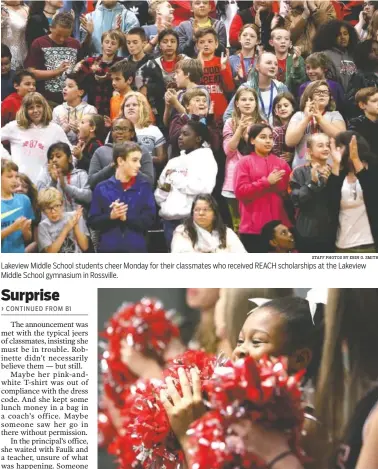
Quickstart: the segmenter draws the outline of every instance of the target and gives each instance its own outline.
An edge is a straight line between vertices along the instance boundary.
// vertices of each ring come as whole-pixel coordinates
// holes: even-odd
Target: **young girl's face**
[[[38,124],[42,121],[44,109],[42,104],[35,103],[37,104],[31,104],[27,109],[27,115],[33,124]]]
[[[163,57],[168,57],[170,58],[174,56],[177,52],[178,47],[178,43],[176,37],[173,35],[168,34],[160,41],[159,46],[160,49],[162,53]]]
[[[256,108],[256,101],[255,97],[253,93],[249,91],[250,92],[244,92],[240,95],[238,100],[235,104],[236,106],[239,110],[242,115],[252,115]]]
[[[272,149],[273,145],[273,134],[271,129],[269,128],[265,128],[253,139],[252,137],[251,142],[255,148],[255,152],[260,155],[269,155]]]
[[[129,119],[135,124],[137,122],[139,113],[139,104],[137,99],[135,96],[131,96],[125,101],[124,106],[124,116]]]
[[[69,156],[61,150],[55,150],[52,154],[50,158],[50,162],[57,168],[62,170],[61,171],[66,175],[69,171],[71,156]]]
[[[327,107],[330,101],[330,93],[329,89],[327,85],[320,85],[319,87],[314,90],[312,95],[312,99],[318,104],[319,108],[324,109]]]
[[[263,355],[274,356],[284,355],[286,351],[287,339],[288,339],[285,327],[285,321],[283,316],[268,308],[260,307],[250,314],[247,318],[239,335],[237,346],[234,351],[232,357],[235,360],[249,356],[252,356],[255,360],[259,360]]]
[[[91,124],[91,120],[90,116],[86,115],[84,115],[78,127],[79,127],[79,139],[83,139],[84,140],[89,137],[91,136],[91,130],[93,135],[93,127]]]
[[[196,148],[199,148],[201,144],[198,136],[195,132],[190,126],[186,125],[185,124],[182,128],[181,133],[178,139],[178,145],[180,150],[192,150]]]
[[[256,34],[255,30],[249,27],[248,26],[240,35],[240,36],[239,40],[242,47],[243,48],[248,50],[256,47],[258,40],[257,34]]]
[[[182,69],[176,69],[175,74],[175,78],[176,84],[179,89],[187,87],[186,86],[187,78],[188,78],[184,73]]]
[[[278,118],[283,120],[288,119],[291,117],[294,112],[294,109],[292,104],[288,99],[284,98],[283,98],[276,104],[275,108],[275,112]]]
[[[27,195],[29,190],[29,186],[21,177],[17,177],[18,182],[18,186],[16,187],[15,192],[18,193]]]
[[[309,155],[313,160],[320,161],[327,161],[330,155],[330,141],[328,136],[324,134],[317,134],[313,139],[311,146],[308,151],[309,151]]]
[[[346,27],[342,26],[340,29],[339,33],[336,40],[337,45],[343,48],[347,48],[348,47],[350,38],[348,29]]]

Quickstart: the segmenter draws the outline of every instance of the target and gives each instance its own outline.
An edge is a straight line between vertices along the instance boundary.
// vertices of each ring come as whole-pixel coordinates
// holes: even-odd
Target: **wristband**
[[[282,453],[277,456],[267,465],[267,469],[273,469],[274,464],[280,460],[291,454],[293,454],[291,450],[289,450]]]

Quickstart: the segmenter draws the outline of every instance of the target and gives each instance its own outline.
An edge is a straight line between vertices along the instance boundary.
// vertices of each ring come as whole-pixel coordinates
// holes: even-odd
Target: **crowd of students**
[[[259,457],[258,463],[242,467],[264,467],[271,469],[376,469],[378,465],[377,439],[378,435],[377,339],[378,323],[377,309],[378,289],[315,289],[307,292],[307,299],[295,296],[292,289],[253,288],[247,289],[188,288],[186,295],[188,305],[200,311],[200,318],[196,331],[187,345],[175,338],[168,345],[171,359],[181,355],[186,348],[199,348],[209,353],[220,354],[235,361],[251,356],[256,360],[266,357],[287,357],[289,375],[304,370],[301,385],[303,406],[306,410],[305,420],[298,444],[306,451],[305,464],[300,462],[290,448],[287,435],[276,421],[271,421],[265,427],[258,419],[252,420],[241,411],[228,435],[240,438],[233,447],[226,436],[227,467],[234,467],[229,452],[240,455],[247,449]],[[166,380],[167,388],[160,398],[168,415],[171,428],[185,453],[186,464],[180,467],[209,468],[204,464],[191,464],[195,450],[195,437],[188,438],[190,424],[208,411],[209,397],[202,392],[195,366],[187,373],[183,367],[179,382],[173,386],[170,374],[161,372],[171,364],[168,359],[157,360],[140,352],[126,340],[121,339],[120,360],[137,378]],[[128,417],[129,408],[120,408],[108,415],[121,436],[126,423],[133,424]],[[209,448],[223,443],[220,428],[218,433],[209,431],[204,438]],[[222,412],[222,401],[218,400],[210,409]],[[135,427],[141,433],[144,421],[142,417]],[[222,467],[222,452],[218,452],[217,467]],[[160,447],[156,454],[156,464],[160,464],[159,455],[164,454]],[[104,405],[111,409],[111,399],[106,399]],[[121,450],[126,452],[130,449],[125,447]],[[210,440],[216,434],[216,441]],[[232,388],[227,390],[232,396]]]
[[[378,159],[376,152],[378,141],[378,1],[361,1],[295,0],[238,2],[238,10],[233,2],[194,0],[184,2],[153,0],[138,2],[119,2],[110,0],[74,2],[49,0],[28,2],[12,0],[2,2],[2,108],[2,208],[2,252],[350,252],[375,253],[378,246]]]

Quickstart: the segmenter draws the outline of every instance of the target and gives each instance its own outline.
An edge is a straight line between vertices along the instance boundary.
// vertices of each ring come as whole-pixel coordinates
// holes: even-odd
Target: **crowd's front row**
[[[151,159],[146,158],[142,149],[136,142],[134,126],[128,118],[120,118],[113,122],[112,133],[113,143],[97,149],[89,162],[89,175],[82,169],[85,159],[77,146],[71,151],[69,144],[61,141],[59,132],[53,136],[46,133],[50,126],[58,126],[51,122],[51,112],[44,98],[37,93],[31,93],[24,100],[14,124],[20,133],[30,132],[30,148],[39,144],[37,133],[43,133],[41,140],[58,139],[47,148],[48,165],[39,172],[36,188],[29,178],[21,173],[17,164],[9,159],[2,159],[1,173],[2,183],[2,252],[52,252],[147,252],[147,243],[156,228],[156,202],[160,207],[159,215],[162,221],[167,246],[173,253],[194,252],[335,252],[335,245],[338,252],[374,252],[378,239],[378,216],[376,206],[378,195],[377,165],[366,141],[359,134],[349,131],[339,133],[335,140],[322,133],[315,133],[307,139],[308,162],[292,171],[285,160],[272,154],[273,132],[268,123],[250,125],[246,141],[248,152],[237,161],[234,170],[234,192],[240,208],[240,237],[223,223],[216,196],[211,195],[215,187],[218,167],[212,150],[209,146],[210,138],[207,126],[195,120],[188,120],[180,130],[177,143],[181,152],[179,156],[170,159],[161,173],[154,193],[152,183],[154,170]],[[85,115],[80,124],[79,135],[87,142],[94,140],[97,116]],[[32,160],[36,170],[44,165]],[[14,139],[10,131],[8,137]]]

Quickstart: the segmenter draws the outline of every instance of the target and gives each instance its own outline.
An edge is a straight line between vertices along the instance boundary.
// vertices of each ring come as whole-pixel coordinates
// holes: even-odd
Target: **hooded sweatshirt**
[[[354,63],[352,55],[348,51],[339,49],[335,47],[329,50],[325,50],[324,53],[328,58],[331,64],[330,69],[331,78],[340,83],[343,88],[345,92],[347,92],[349,83],[353,74],[357,72],[357,68]]]
[[[63,195],[64,207],[64,211],[69,212],[75,211],[79,205],[87,206],[88,207],[92,198],[92,193],[88,183],[88,175],[84,170],[74,169],[65,176],[65,187],[61,186],[59,181],[53,181],[46,167],[37,182],[37,187],[38,191],[52,187],[58,189]]]
[[[159,186],[155,192],[155,200],[161,208],[159,215],[166,220],[180,220],[188,216],[190,213],[195,196],[202,193],[211,194],[215,186],[218,167],[211,148],[202,147],[187,154],[183,150],[179,156],[170,160],[164,169],[159,179]],[[170,184],[171,188],[169,192],[164,191],[159,187],[165,184]],[[168,170],[173,172],[167,175]]]
[[[53,109],[53,122],[57,123],[61,127],[70,123],[76,121],[80,122],[84,115],[89,114],[97,114],[97,109],[93,106],[84,101],[83,101],[75,107],[70,106],[66,102],[58,106]],[[70,130],[66,134],[71,144],[76,144],[78,140],[78,134]]]
[[[124,6],[117,2],[117,4],[111,9],[106,8],[101,4],[97,4],[95,11],[86,14],[86,18],[92,20],[94,24],[94,31],[92,35],[92,47],[95,54],[102,54],[101,39],[101,35],[105,32],[115,28],[116,24],[116,17],[121,14],[121,31],[125,33],[132,28],[139,26],[139,22],[135,14],[125,8]],[[81,41],[85,40],[86,33],[82,28],[80,29],[81,35]]]

